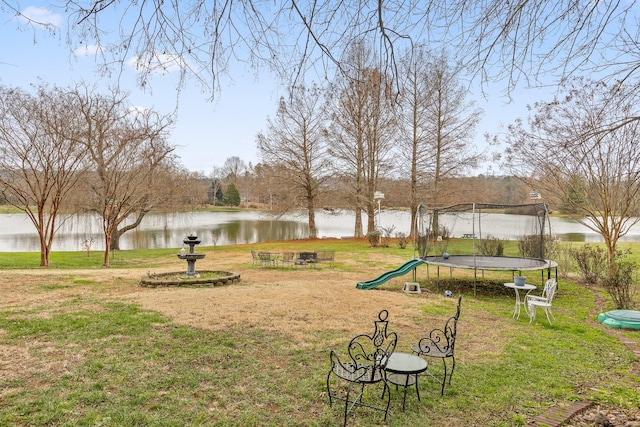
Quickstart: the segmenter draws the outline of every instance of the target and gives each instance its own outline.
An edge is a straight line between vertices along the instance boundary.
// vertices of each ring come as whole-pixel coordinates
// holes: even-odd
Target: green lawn
[[[337,333],[318,334],[301,349],[286,332],[272,333],[255,328],[213,332],[173,324],[171,320],[131,303],[80,296],[62,301],[47,300],[48,287],[42,284],[42,303],[26,307],[18,305],[0,306],[0,375],[4,372],[3,354],[28,354],[29,367],[22,373],[0,376],[0,426],[335,426],[341,422],[341,406],[329,408],[325,386],[330,348],[343,349],[350,337]],[[513,294],[464,295],[459,329],[461,338],[456,348],[460,355],[452,384],[441,397],[438,383],[421,378],[421,402],[417,401],[413,388],[408,391],[406,412],[400,410],[401,392],[392,391],[392,405],[386,426],[520,426],[554,404],[586,399],[602,404],[638,408],[640,380],[629,372],[636,357],[617,339],[590,325],[596,303],[592,291],[568,281],[560,281],[560,292],[553,305],[557,322],[551,327],[543,317],[531,325],[524,316],[516,322],[504,308],[513,302]],[[116,254],[114,264],[150,269],[175,251],[133,251]],[[347,241],[315,245],[340,251],[336,271],[350,270],[344,258],[382,250]],[[351,426],[383,426],[381,413],[360,409],[348,420]],[[96,267],[76,253],[53,254],[59,267]],[[17,254],[0,254],[1,268],[24,268],[29,261]],[[452,314],[430,303],[421,308],[436,324]],[[476,336],[466,336],[465,328],[486,317],[495,320],[481,327],[475,326]],[[388,254],[411,258],[411,249],[387,248]],[[259,248],[281,248],[283,243],[269,243]],[[499,336],[495,346],[478,346]],[[640,343],[639,333],[628,332],[630,338]],[[223,250],[248,252],[247,246]],[[377,399],[381,389],[367,397]],[[79,286],[70,277],[68,286]],[[331,317],[331,307],[326,307],[326,315]],[[491,351],[474,351],[475,346]]]

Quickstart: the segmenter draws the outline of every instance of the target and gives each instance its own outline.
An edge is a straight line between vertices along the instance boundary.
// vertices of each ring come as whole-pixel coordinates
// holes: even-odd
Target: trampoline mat
[[[558,265],[554,261],[534,258],[506,257],[477,256],[469,255],[451,255],[446,259],[441,256],[430,256],[422,258],[426,264],[453,268],[457,268],[483,270],[509,270],[513,271],[532,270],[542,270],[556,267]]]

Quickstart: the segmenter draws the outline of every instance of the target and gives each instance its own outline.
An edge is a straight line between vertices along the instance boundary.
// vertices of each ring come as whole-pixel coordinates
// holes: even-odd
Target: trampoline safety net
[[[545,260],[551,252],[552,238],[548,211],[545,203],[538,203],[514,205],[475,203],[471,202],[444,207],[428,207],[422,203],[418,208],[414,232],[414,255],[424,259],[431,257],[455,256],[523,258]],[[517,254],[511,246],[510,253],[506,253],[506,241],[517,241]],[[485,266],[487,270],[493,268]]]

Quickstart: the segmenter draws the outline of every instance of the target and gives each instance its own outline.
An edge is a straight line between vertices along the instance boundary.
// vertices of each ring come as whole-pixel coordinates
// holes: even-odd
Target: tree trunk
[[[121,236],[124,232],[123,230],[115,229],[113,233],[110,243],[110,249],[111,251],[115,251],[120,250],[119,244],[119,240]]]
[[[112,232],[105,232],[105,247],[103,263],[103,267],[108,267],[110,266],[109,262],[110,252]]]
[[[50,249],[47,245],[43,237],[41,235],[40,237],[40,267],[48,267],[50,262]]]
[[[616,270],[617,268],[616,259],[617,241],[613,240],[612,237],[605,233],[603,233],[603,236],[607,250],[608,262],[608,267],[607,269],[609,277],[612,278],[616,276],[617,271]]]
[[[426,236],[430,239],[433,239],[437,241],[438,236],[440,236],[439,214],[439,213],[434,211],[432,215],[431,234],[432,235]]]
[[[410,208],[411,212],[410,217],[410,228],[409,235],[407,236],[410,240],[414,238],[414,233],[418,233],[418,230],[416,230],[417,212],[417,204],[414,200],[413,202],[412,200]]]
[[[315,212],[313,209],[309,209],[308,212],[309,234],[309,238],[313,238],[313,239],[317,238],[317,229],[315,221]]]
[[[379,229],[380,224],[377,224],[379,226],[376,228],[376,209],[374,204],[369,203],[367,206],[367,212],[368,218],[367,227],[368,233],[374,232],[378,228]],[[379,211],[378,214],[379,216]]]
[[[363,237],[363,232],[362,215],[362,211],[359,207],[355,207],[355,219],[354,236],[355,238],[359,238]]]
[[[317,238],[317,229],[315,219],[315,210],[313,201],[312,197],[308,197],[308,216],[309,234],[309,238]]]
[[[113,250],[120,250],[119,243],[120,238],[125,232],[129,231],[138,227],[148,211],[144,210],[145,211],[138,212],[138,215],[134,223],[128,225],[120,229],[115,228],[111,236],[110,248],[113,252]]]

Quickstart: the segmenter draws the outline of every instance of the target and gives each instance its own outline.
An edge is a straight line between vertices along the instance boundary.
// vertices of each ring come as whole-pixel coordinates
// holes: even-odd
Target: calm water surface
[[[306,215],[292,215],[276,218],[267,213],[254,211],[233,212],[196,212],[147,215],[138,229],[127,233],[120,239],[121,249],[180,248],[186,235],[196,233],[205,246],[254,243],[264,241],[303,239],[309,235]],[[485,214],[479,224],[470,216],[442,217],[441,222],[449,228],[454,236],[475,232],[484,236],[490,234],[495,237],[514,239],[526,234],[531,234],[535,227],[532,219],[517,215]],[[83,251],[85,241],[93,239],[90,250],[104,250],[100,219],[90,215],[76,215],[67,219],[56,234],[53,251]],[[33,226],[25,214],[0,214],[0,252],[15,251],[39,251],[39,241]],[[350,211],[340,211],[336,212],[318,211],[316,217],[319,237],[343,238],[353,236],[354,214]],[[592,242],[601,241],[600,236],[577,222],[564,218],[551,217],[551,226],[553,234],[566,240]],[[392,234],[399,232],[408,233],[410,229],[410,214],[406,211],[383,211],[379,219],[381,227],[393,230]],[[640,226],[635,226],[622,241],[640,241]],[[362,219],[366,223],[366,216]]]

